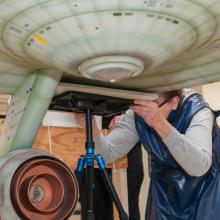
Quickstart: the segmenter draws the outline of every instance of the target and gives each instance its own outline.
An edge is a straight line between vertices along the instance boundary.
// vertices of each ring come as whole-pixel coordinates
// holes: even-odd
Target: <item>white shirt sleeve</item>
[[[99,153],[102,154],[107,162],[111,162],[120,158],[127,154],[135,145],[139,140],[139,137],[137,133],[135,124],[134,119],[134,115],[133,111],[129,110],[128,110],[117,125],[111,132],[109,135],[105,136],[105,138],[102,134],[95,142],[96,147],[95,149],[95,153]]]
[[[213,113],[207,108],[205,108],[198,112],[193,118],[185,134],[180,134],[174,127],[169,136],[162,140],[163,141],[174,158],[187,173],[192,176],[199,176],[203,175],[207,172],[211,165],[212,161],[212,133],[214,117]]]

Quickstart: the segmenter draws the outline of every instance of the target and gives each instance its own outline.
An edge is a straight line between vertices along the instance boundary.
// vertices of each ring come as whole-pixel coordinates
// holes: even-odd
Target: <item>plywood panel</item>
[[[78,159],[80,155],[84,155],[85,153],[85,129],[81,128],[72,128],[54,127],[42,126],[39,130],[32,148],[35,148],[47,151],[53,154],[59,158],[67,163],[67,164],[73,168],[76,168],[77,162]],[[121,159],[120,159],[113,164],[109,164],[108,167],[114,167],[115,169],[126,168],[127,168],[127,158],[126,156]],[[3,128],[3,124],[0,124],[0,135]]]
[[[84,155],[85,153],[85,129],[81,128],[73,128],[53,127],[44,126],[40,128],[34,144],[33,145],[34,148],[42,149],[43,150],[48,151],[64,161],[70,166],[76,169],[77,161],[80,155]],[[115,168],[126,168],[127,166],[127,161],[126,157],[125,157],[114,163]],[[111,168],[114,165],[110,165]]]

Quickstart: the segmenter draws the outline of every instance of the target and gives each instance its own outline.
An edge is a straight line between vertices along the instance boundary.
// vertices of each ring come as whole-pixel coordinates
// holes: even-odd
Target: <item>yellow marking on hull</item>
[[[41,35],[37,34],[34,35],[35,39],[37,39],[40,43],[44,44],[47,43],[46,39],[44,39]]]

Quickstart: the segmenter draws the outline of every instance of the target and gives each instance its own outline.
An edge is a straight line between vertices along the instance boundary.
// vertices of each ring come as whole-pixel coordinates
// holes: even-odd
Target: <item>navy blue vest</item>
[[[193,177],[187,174],[174,159],[161,139],[153,129],[147,125],[141,117],[135,114],[136,128],[140,138],[145,148],[150,155],[151,159],[151,181],[149,190],[146,214],[146,220],[220,220],[220,177],[218,169],[218,160],[220,157],[220,143],[214,138],[215,147],[213,145],[213,159],[212,166],[206,174],[200,177]],[[181,133],[184,135],[194,115],[202,109],[208,107],[201,96],[197,94],[193,94],[178,106],[177,110],[171,112],[167,120]],[[213,137],[220,136],[215,134],[220,134],[220,133],[217,127],[213,131]]]

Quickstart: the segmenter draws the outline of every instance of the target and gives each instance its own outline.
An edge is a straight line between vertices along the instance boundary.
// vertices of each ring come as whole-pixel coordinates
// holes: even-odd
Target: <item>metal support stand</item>
[[[86,199],[85,197],[86,205],[86,220],[95,220],[94,212],[93,207],[93,200],[94,178],[94,160],[96,161],[98,165],[101,172],[102,177],[105,183],[107,189],[113,201],[114,202],[119,214],[120,220],[129,220],[129,218],[122,205],[115,189],[110,179],[106,170],[106,165],[104,160],[102,156],[98,154],[99,155],[94,155],[95,144],[93,140],[92,131],[92,112],[90,108],[85,109],[86,115],[86,141],[85,145],[86,149],[86,155],[81,155],[78,162],[77,171],[79,174],[83,172],[84,167],[86,167]]]

